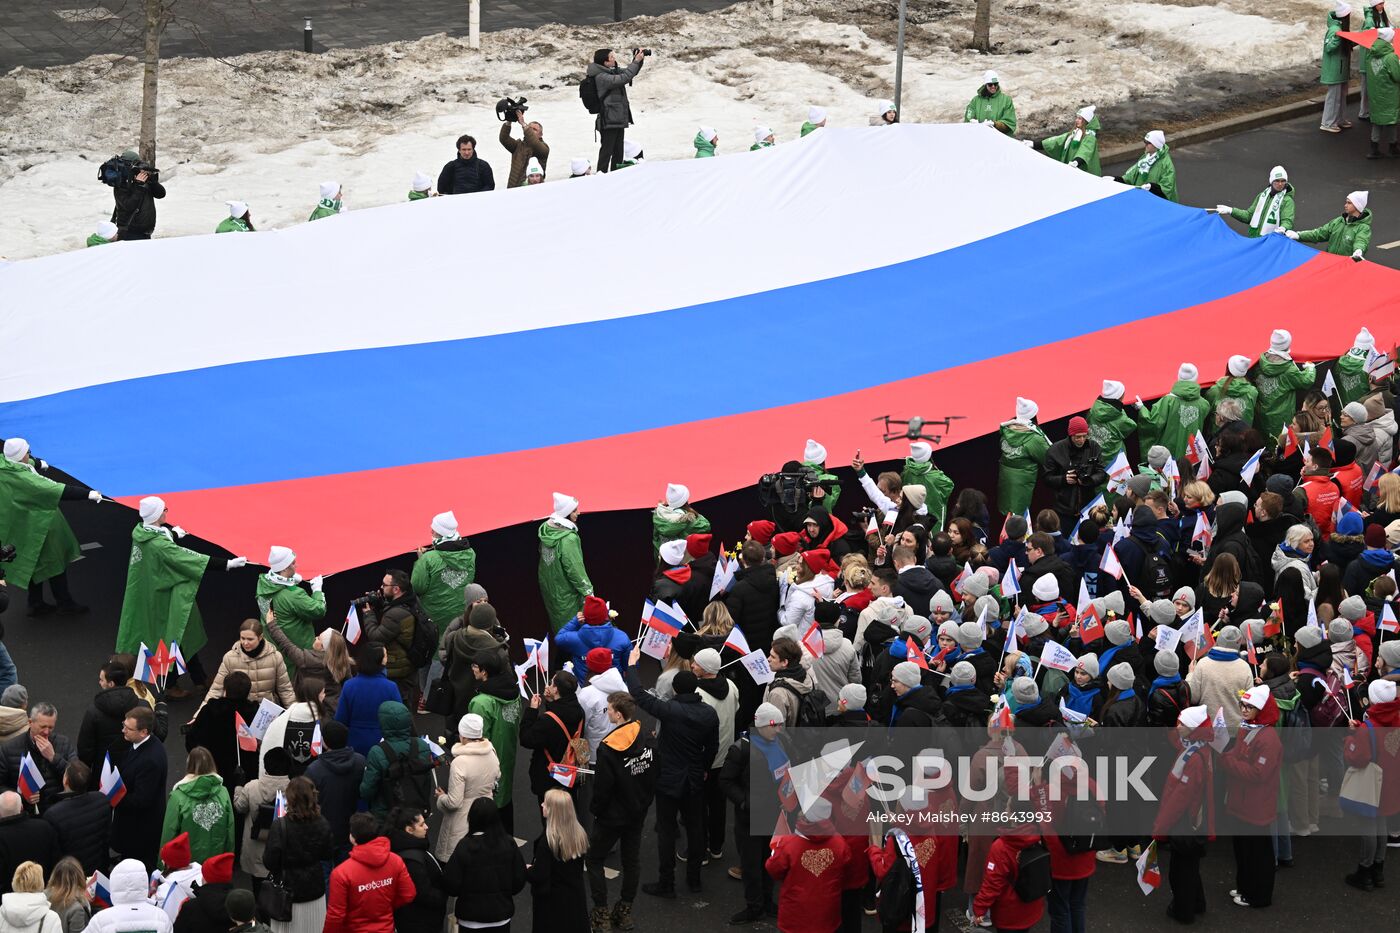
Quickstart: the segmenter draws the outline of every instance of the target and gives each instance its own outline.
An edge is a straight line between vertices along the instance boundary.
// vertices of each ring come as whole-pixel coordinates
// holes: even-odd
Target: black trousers
[[[719,768],[707,771],[704,788],[704,824],[706,832],[706,846],[709,853],[723,853],[726,822],[728,808],[726,799],[719,785]]]
[[[703,797],[701,793],[691,792],[680,798],[657,794],[655,798],[656,826],[658,845],[658,880],[665,885],[674,885],[678,818],[684,822],[687,842],[686,874],[688,883],[694,887],[700,884],[705,841],[703,822]]]
[[[602,173],[609,172],[619,162],[623,161],[623,148],[625,128],[600,130],[600,146],[596,171]]]
[[[1201,856],[1185,855],[1167,845],[1169,855],[1167,877],[1171,899],[1169,906],[1173,916],[1184,922],[1189,922],[1198,914],[1205,912],[1206,902],[1200,871]]]
[[[1271,905],[1275,878],[1275,865],[1271,837],[1267,835],[1237,835],[1232,838],[1236,865],[1236,887],[1243,898],[1248,901],[1251,907],[1266,907]]]
[[[63,607],[75,603],[68,586],[66,571],[57,574],[43,581],[31,582],[28,588],[28,604],[31,608],[43,602],[43,586],[44,582],[48,583],[58,605]]]
[[[590,834],[590,844],[585,860],[593,902],[595,906],[604,907],[608,906],[607,882],[604,873],[604,860],[614,845],[620,842],[620,852],[622,869],[620,901],[634,902],[639,885],[640,863],[641,821],[635,824],[613,825],[595,821]]]
[[[740,818],[742,814],[736,811],[736,834],[740,856],[746,906],[753,910],[765,910],[772,904],[774,883],[765,866],[770,850],[770,837],[744,835],[740,830],[744,825]]]

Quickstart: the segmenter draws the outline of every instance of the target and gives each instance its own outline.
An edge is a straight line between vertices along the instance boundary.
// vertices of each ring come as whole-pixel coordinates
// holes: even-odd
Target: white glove
[[[1032,140],[1021,140],[1022,144],[1027,147],[1033,147],[1034,144]]]
[[[1282,231],[1285,236],[1291,240],[1297,241],[1299,238],[1298,234],[1292,230],[1286,230]]]
[[[232,571],[230,570],[241,568],[247,565],[248,562],[246,556],[238,556],[228,560],[226,564],[226,570]]]
[[[95,503],[100,503],[102,500],[102,494],[96,490],[90,490],[86,498]]]
[[[319,575],[310,581],[310,587],[313,593],[321,593],[323,586],[323,576]]]
[[[1359,262],[1363,260],[1362,251],[1358,249],[1354,251],[1351,257],[1355,262]]]
[[[1151,191],[1151,183],[1145,183],[1139,186],[1142,190],[1146,190]]]
[[[1224,216],[1231,214],[1231,208],[1224,204],[1215,206],[1214,212],[1219,215]]]
[[[1135,405],[1140,409],[1144,407],[1144,403],[1140,396],[1135,396]]]
[[[36,459],[35,463],[39,470],[47,470],[49,466],[45,460],[41,459]]]
[[[172,533],[178,538],[184,538],[188,533],[181,527],[177,525],[171,527]]]

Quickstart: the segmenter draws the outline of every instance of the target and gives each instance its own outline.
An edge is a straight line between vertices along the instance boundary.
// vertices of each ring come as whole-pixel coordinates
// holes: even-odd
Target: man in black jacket
[[[1052,444],[1047,451],[1043,469],[1046,482],[1054,491],[1054,509],[1060,518],[1062,528],[1073,528],[1083,507],[1096,496],[1098,488],[1107,481],[1107,473],[1102,460],[1102,453],[1098,443],[1090,439],[1087,420],[1080,415],[1070,419],[1067,437]]]
[[[99,692],[94,696],[92,704],[84,715],[77,740],[77,756],[91,773],[99,773],[106,752],[121,736],[122,723],[127,712],[141,702],[127,684],[129,672],[120,662],[110,661],[100,669],[98,678]]]
[[[773,880],[765,869],[765,862],[769,854],[772,834],[770,827],[752,825],[751,813],[752,809],[750,773],[751,741],[749,733],[745,733],[730,746],[720,770],[720,789],[734,805],[736,838],[740,851],[740,870],[746,906],[729,920],[732,925],[749,923],[777,914],[772,902]],[[783,713],[773,704],[762,704],[755,713],[753,731],[765,753],[776,759],[791,758],[785,737],[781,734],[785,723]],[[777,780],[769,775],[762,786],[777,797]]]
[[[90,771],[83,762],[76,759],[69,763],[64,773],[61,793],[57,794],[53,802],[43,815],[43,819],[55,829],[60,851],[78,858],[89,877],[94,871],[108,872],[110,867],[108,844],[111,818],[111,807],[105,795],[96,790],[86,791],[90,778]]]
[[[889,726],[930,728],[938,717],[941,703],[934,689],[923,685],[921,668],[912,661],[904,661],[895,665],[891,674],[890,687],[894,697]]]
[[[154,199],[164,199],[166,192],[158,179],[158,173],[143,169],[134,174],[131,184],[113,188],[114,206],[111,222],[117,225],[120,240],[147,240],[151,238],[157,220]],[[126,150],[119,156],[122,160],[134,163],[139,161],[139,155],[133,150]]]
[[[915,551],[909,547],[901,545],[894,547],[893,564],[898,574],[898,579],[893,589],[893,595],[902,597],[914,614],[926,618],[929,613],[929,602],[934,593],[945,588],[943,582],[933,575],[924,565],[917,563]]]
[[[17,790],[21,760],[27,753],[45,781],[37,799],[26,800],[26,804],[41,811],[47,807],[61,790],[63,774],[68,763],[76,757],[76,752],[68,737],[56,733],[57,709],[51,704],[39,701],[30,708],[28,730],[0,744],[0,787]]]
[[[654,896],[675,898],[676,819],[679,815],[685,822],[687,841],[687,885],[692,893],[701,892],[701,870],[705,856],[705,832],[703,824],[703,791],[706,773],[717,755],[719,724],[716,712],[703,702],[697,692],[697,679],[691,671],[681,670],[673,678],[674,700],[665,701],[642,689],[636,679],[636,666],[640,657],[640,642],[633,647],[625,677],[629,691],[640,707],[659,720],[661,727],[656,756],[656,822],[658,842],[658,882],[643,884],[643,891]]]
[[[519,738],[522,747],[534,749],[529,768],[531,790],[542,803],[547,790],[561,786],[549,773],[549,765],[564,762],[572,739],[581,736],[584,713],[576,697],[578,681],[572,673],[562,671],[555,674],[542,693],[535,694],[522,715]],[[566,789],[573,796],[578,788],[576,784]]]
[[[23,804],[19,795],[11,790],[0,794],[0,894],[10,893],[14,871],[24,861],[32,861],[42,865],[46,878],[62,854],[58,846],[56,833],[51,825],[40,819],[23,812]]]
[[[723,599],[737,627],[744,632],[751,649],[766,651],[770,648],[779,608],[780,598],[775,566],[767,562],[764,547],[756,541],[746,541],[739,553],[740,567],[736,572],[734,581]]]
[[[445,164],[438,178],[437,189],[440,194],[446,195],[471,193],[494,190],[494,178],[490,165],[475,154],[476,141],[471,135],[462,135],[457,141],[458,157]]]
[[[416,891],[412,901],[394,911],[394,923],[397,933],[439,933],[443,929],[448,895],[444,883],[443,867],[432,854],[428,845],[428,825],[421,810],[400,807],[392,811],[387,824],[392,852],[401,856]]]
[[[1073,569],[1056,553],[1055,540],[1051,535],[1045,532],[1035,532],[1026,541],[1026,555],[1029,565],[1020,578],[1019,584],[1022,593],[1030,593],[1035,581],[1043,576],[1053,575],[1057,582],[1061,597],[1067,600],[1076,599],[1078,591],[1078,578]]]
[[[607,718],[614,728],[599,744],[595,770],[591,809],[594,818],[586,862],[594,907],[592,921],[594,928],[606,928],[610,921],[616,929],[626,929],[639,883],[640,867],[639,851],[644,820],[653,798],[655,754],[650,738],[636,717],[637,704],[628,693],[616,692],[607,697]],[[622,869],[620,897],[610,912],[603,862],[615,844],[619,844]]]
[[[332,718],[321,721],[323,751],[308,767],[304,775],[318,787],[320,811],[330,825],[336,852],[333,862],[337,864],[348,856],[350,848],[348,831],[349,819],[359,808],[359,790],[366,764],[365,758],[348,745],[348,727]]]
[[[118,859],[131,858],[142,861],[148,872],[156,869],[166,798],[168,760],[162,743],[151,734],[154,727],[154,713],[144,704],[131,710],[124,721],[122,741],[113,748],[113,761],[121,773],[127,792],[114,811],[111,829],[111,846]]]

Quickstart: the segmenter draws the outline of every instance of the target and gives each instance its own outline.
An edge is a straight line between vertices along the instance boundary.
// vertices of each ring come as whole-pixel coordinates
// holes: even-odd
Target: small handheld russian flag
[[[239,712],[235,709],[235,720],[237,743],[240,750],[244,752],[256,752],[258,748],[258,740],[251,732],[248,725]]]
[[[137,655],[136,668],[132,675],[133,679],[148,683],[155,683],[155,677],[151,667],[151,660],[154,654],[143,641],[140,645]]]
[[[746,655],[750,653],[751,649],[744,634],[737,624],[730,631],[723,646],[733,649],[741,655]]]
[[[358,612],[354,603],[352,601],[347,613],[343,634],[347,642],[351,644],[356,644],[361,636],[361,627]]]
[[[177,676],[188,673],[188,667],[182,652],[177,642],[172,640],[169,650],[172,665],[172,669]]]
[[[566,788],[572,788],[576,783],[578,776],[578,769],[574,766],[562,763],[555,763],[548,766],[549,774],[553,779]]]
[[[21,758],[17,783],[17,789],[21,796],[27,800],[36,797],[45,785],[46,781],[28,753]]]
[[[112,906],[110,890],[111,886],[110,879],[100,871],[95,871],[88,882],[86,892],[93,905],[101,910]]]
[[[1020,574],[1016,562],[1012,560],[1007,563],[1007,570],[1001,581],[1001,594],[1005,597],[1021,594],[1021,589],[1019,579]]]
[[[99,789],[108,799],[110,807],[116,808],[127,792],[119,770],[111,761],[110,752],[105,757],[101,773]]]
[[[324,746],[320,723],[318,720],[314,727],[311,741],[310,752],[313,757],[318,757],[322,754]]]
[[[287,802],[283,791],[277,790],[274,801],[274,818],[284,818],[287,814]]]
[[[672,637],[680,634],[683,623],[673,612],[672,608],[663,604],[653,605],[651,616],[645,620],[646,625],[655,630]]]

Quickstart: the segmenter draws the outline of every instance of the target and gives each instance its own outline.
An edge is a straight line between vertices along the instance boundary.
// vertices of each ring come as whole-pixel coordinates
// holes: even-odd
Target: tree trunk
[[[144,0],[145,15],[144,36],[144,67],[140,129],[139,154],[144,161],[155,165],[156,153],[156,126],[161,34],[165,24],[163,0]]]
[[[973,35],[971,48],[976,51],[986,53],[991,51],[990,32],[991,0],[977,0],[975,14]]]

